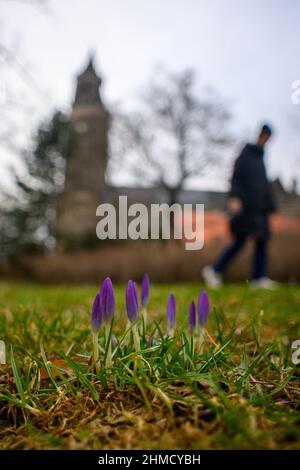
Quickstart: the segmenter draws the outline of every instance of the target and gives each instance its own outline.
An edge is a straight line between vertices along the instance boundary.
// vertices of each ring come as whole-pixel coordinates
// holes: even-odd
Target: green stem
[[[142,308],[142,315],[144,322],[144,327],[146,330],[147,324],[147,308],[148,307],[144,306]]]
[[[105,365],[107,368],[112,366],[112,348],[110,334],[110,325],[111,324],[107,323],[105,325],[105,331],[106,349],[108,346],[106,358]]]
[[[138,329],[136,323],[132,325],[132,330],[134,346],[136,352],[140,352],[140,339]]]
[[[167,330],[167,336],[171,338],[174,338],[174,329],[173,327],[169,327]],[[167,354],[167,361],[170,363],[172,359],[172,358],[171,354]]]
[[[168,330],[168,336],[170,337],[174,337],[174,328],[172,327],[171,326]]]
[[[199,353],[202,354],[203,352],[204,340],[204,336],[205,332],[204,328],[201,328],[200,326],[199,331],[199,343],[198,347],[199,349]]]
[[[93,329],[92,333],[93,345],[93,362],[95,366],[96,373],[99,373],[100,371],[99,349],[98,340],[98,332],[95,332]]]
[[[192,357],[194,354],[195,343],[194,336],[194,332],[192,331],[190,331],[189,339],[190,341],[190,350]]]
[[[124,340],[124,345],[127,346],[130,344],[131,335],[131,331],[132,325],[131,327],[131,323],[128,319],[126,326]]]

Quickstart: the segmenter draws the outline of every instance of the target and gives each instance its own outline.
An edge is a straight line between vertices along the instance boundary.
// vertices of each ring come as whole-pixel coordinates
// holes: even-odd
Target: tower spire
[[[87,64],[84,70],[78,75],[77,80],[77,85],[74,104],[76,105],[80,104],[91,104],[96,103],[101,101],[99,92],[99,88],[102,81],[99,75],[97,75],[94,64],[95,62],[94,58],[95,56],[94,52],[90,52]]]
[[[89,53],[88,59],[87,66],[84,72],[84,73],[89,72],[91,72],[97,75],[95,69],[95,51],[93,50],[92,49]]]

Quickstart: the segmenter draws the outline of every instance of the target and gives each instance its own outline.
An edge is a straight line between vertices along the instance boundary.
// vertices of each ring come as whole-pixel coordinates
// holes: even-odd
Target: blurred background
[[[299,31],[300,3],[296,0],[290,0],[288,6],[281,0],[252,1],[236,0],[143,0],[72,0],[0,0],[0,275],[4,278],[23,278],[49,282],[93,282],[108,274],[115,280],[138,278],[146,271],[157,281],[197,281],[201,279],[201,267],[212,261],[230,237],[227,223],[226,198],[233,162],[246,142],[255,140],[262,121],[270,122],[275,132],[266,153],[266,165],[278,205],[278,212],[272,216],[271,266],[269,275],[278,280],[293,283],[300,281],[300,169],[300,76]],[[104,201],[118,205],[118,195],[128,195],[128,203],[205,203],[205,246],[201,251],[191,252],[184,250],[184,241],[101,241],[96,238],[96,207]],[[241,280],[249,277],[249,258],[252,248],[250,240],[245,251],[228,271],[228,280]]]

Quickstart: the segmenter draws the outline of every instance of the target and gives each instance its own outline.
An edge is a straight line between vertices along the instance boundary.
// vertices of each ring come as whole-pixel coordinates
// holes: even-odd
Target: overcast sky
[[[42,117],[48,114],[51,107],[67,109],[72,101],[74,90],[74,78],[86,62],[89,51],[93,49],[96,53],[97,68],[104,78],[103,95],[105,102],[128,104],[153,75],[154,68],[161,64],[168,70],[179,71],[187,67],[196,69],[200,93],[203,82],[215,88],[232,109],[234,116],[234,129],[241,139],[250,140],[254,137],[258,124],[267,119],[277,132],[267,151],[268,171],[272,177],[281,176],[288,185],[296,174],[300,180],[300,107],[291,103],[292,82],[300,78],[300,0],[121,0],[49,0],[47,12],[16,0],[0,0],[0,42],[17,51],[20,60],[30,72],[26,85],[19,80],[13,70],[8,71],[2,64],[0,71],[2,75],[1,96],[3,106],[3,89],[11,90],[12,84],[17,91],[18,99],[30,105],[31,111],[14,115],[15,121],[23,130],[21,143],[26,144],[29,135]],[[13,154],[3,150],[0,157],[0,177],[2,181],[7,178],[9,163],[18,164]],[[221,183],[212,177],[201,182],[202,186],[223,189],[226,182],[226,177]],[[298,135],[296,123],[298,118]]]

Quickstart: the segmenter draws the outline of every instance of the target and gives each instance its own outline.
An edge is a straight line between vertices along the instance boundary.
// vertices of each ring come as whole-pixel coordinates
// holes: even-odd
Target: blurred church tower
[[[105,175],[107,160],[108,143],[107,138],[109,123],[109,115],[102,102],[99,89],[101,84],[101,79],[95,71],[92,55],[86,68],[77,78],[77,84],[70,122],[70,148],[66,160],[66,175],[64,192],[62,193],[58,202],[57,227],[58,240],[62,240],[79,244],[96,238],[96,209],[101,200],[101,195],[105,189]]]

